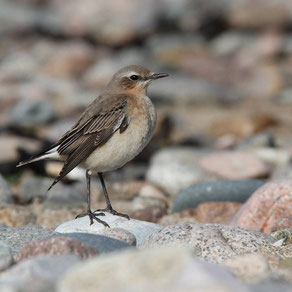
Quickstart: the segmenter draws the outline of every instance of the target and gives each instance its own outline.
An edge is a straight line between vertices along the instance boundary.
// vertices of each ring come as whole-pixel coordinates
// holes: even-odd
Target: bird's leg
[[[99,173],[98,173],[103,190],[104,195],[106,200],[107,207],[104,209],[98,209],[94,212],[98,212],[100,211],[104,212],[108,212],[114,215],[115,215],[127,218],[128,219],[130,219],[129,215],[121,213],[118,212],[114,210],[111,204],[107,191],[104,180],[103,175],[100,171]]]
[[[76,219],[79,218],[86,216],[89,216],[90,220],[90,225],[94,224],[93,223],[93,220],[95,220],[100,223],[107,227],[110,227],[107,223],[98,218],[97,216],[102,216],[106,215],[103,213],[99,213],[95,214],[95,213],[91,211],[91,190],[90,186],[91,178],[91,172],[90,170],[86,170],[87,189],[87,201],[88,205],[87,206],[87,213],[80,214],[76,216]]]

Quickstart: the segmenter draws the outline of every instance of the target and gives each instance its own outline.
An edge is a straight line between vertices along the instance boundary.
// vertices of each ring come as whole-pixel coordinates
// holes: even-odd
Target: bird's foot
[[[97,212],[107,212],[113,215],[114,215],[126,218],[129,220],[130,220],[130,219],[129,215],[121,213],[120,213],[116,211],[110,206],[107,207],[103,209],[98,209],[94,211],[94,213]]]
[[[89,216],[90,221],[90,225],[94,224],[93,223],[93,220],[95,220],[99,223],[103,224],[105,227],[109,227],[110,229],[110,226],[104,221],[98,218],[97,216],[105,216],[105,214],[103,213],[97,213],[90,211],[92,210],[87,210],[87,213],[83,213],[76,216],[75,219],[87,216]]]

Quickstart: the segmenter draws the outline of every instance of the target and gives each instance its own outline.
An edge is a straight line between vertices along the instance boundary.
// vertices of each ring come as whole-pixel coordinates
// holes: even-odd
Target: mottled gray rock
[[[13,199],[12,194],[13,196],[12,189],[11,191],[10,187],[6,181],[0,173],[0,205],[5,205],[11,203],[13,203]]]
[[[243,179],[245,180],[223,181],[211,182],[207,183],[194,185],[187,188],[180,192],[175,199],[173,206],[173,212],[179,212],[185,209],[197,207],[200,203],[213,201],[217,202],[224,201],[245,202],[249,198],[252,193],[265,183],[264,181],[251,179]]]
[[[6,244],[2,241],[0,241],[0,271],[4,270],[10,266],[13,262],[13,258],[11,248]]]
[[[146,176],[147,180],[160,186],[170,194],[173,196],[177,194],[181,190],[193,184],[201,182],[206,180],[206,176],[199,166],[198,162],[203,153],[200,151],[195,150],[191,148],[183,147],[185,148],[174,148],[164,149],[157,152],[151,159],[150,166],[147,172]]]
[[[101,256],[83,263],[73,268],[61,281],[58,287],[58,292],[69,292],[85,291],[89,292],[106,291],[125,291],[130,292],[139,291],[144,292],[152,291],[156,292],[161,291],[204,291],[208,292],[215,291],[225,292],[230,291],[247,292],[248,290],[228,272],[217,265],[195,260],[190,250],[184,248],[172,247],[173,248],[151,249],[139,251],[135,250],[131,250],[121,253],[117,253],[105,256]],[[97,275],[102,281],[96,281]]]
[[[24,246],[33,240],[38,239],[43,239],[45,238],[53,232],[48,229],[46,229],[39,226],[29,226],[29,225],[21,227],[16,228],[12,227],[9,227],[2,224],[0,224],[0,240],[4,242],[9,246],[10,246],[12,251],[13,255],[17,254]]]
[[[168,226],[159,231],[152,233],[141,247],[146,248],[164,246],[174,246],[181,245],[191,247],[196,255],[197,256],[207,261],[212,262],[219,263],[228,258],[243,254],[255,252],[260,252],[264,254],[278,254],[278,249],[271,244],[275,242],[275,239],[271,236],[254,231],[225,225],[197,223],[189,224],[187,223],[178,225]]]
[[[41,101],[37,100],[29,99],[24,100],[22,99],[12,108],[8,116],[9,117],[9,121],[12,125],[21,127],[26,126],[34,126],[46,123],[52,120],[56,117],[56,112],[52,104],[47,101]]]
[[[87,245],[94,247],[100,254],[103,253],[113,252],[116,251],[131,247],[130,244],[127,243],[123,241],[115,239],[105,236],[97,234],[93,234],[82,232],[73,232],[71,233],[56,233],[51,236],[55,237],[64,236],[76,239]]]
[[[137,241],[137,245],[142,244],[147,237],[152,233],[163,228],[160,225],[148,222],[131,219],[129,220],[125,218],[117,216],[104,212],[106,216],[99,217],[104,221],[108,223],[111,228],[121,228],[131,233],[135,236]],[[107,227],[95,221],[91,226],[90,221],[88,216],[80,218],[66,222],[58,226],[55,231],[56,232],[64,234],[69,233],[75,233],[77,232],[95,234],[102,234]]]
[[[10,269],[4,272],[0,276],[0,289],[2,285],[7,289],[9,288],[12,290],[6,290],[9,291],[34,292],[45,291],[54,291],[57,283],[62,277],[67,270],[77,264],[80,260],[77,256],[73,255],[67,255],[63,256],[40,256],[25,260],[14,266]]]

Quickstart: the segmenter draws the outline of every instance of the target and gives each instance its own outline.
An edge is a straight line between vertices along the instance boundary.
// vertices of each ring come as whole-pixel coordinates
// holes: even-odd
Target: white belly
[[[84,162],[84,167],[98,172],[110,171],[121,167],[140,153],[150,140],[154,131],[156,123],[156,115],[155,110],[150,100],[147,100],[147,105],[151,107],[147,112],[133,114],[130,118],[130,122],[127,129],[122,134],[118,129],[114,134],[105,144],[95,150]]]

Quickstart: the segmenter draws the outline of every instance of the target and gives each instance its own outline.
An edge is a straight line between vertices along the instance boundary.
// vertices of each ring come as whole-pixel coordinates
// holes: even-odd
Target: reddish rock
[[[167,211],[165,207],[159,206],[150,206],[140,210],[135,211],[129,216],[134,219],[145,221],[156,223],[158,220],[160,218],[165,215],[166,215]]]
[[[31,242],[24,247],[16,257],[16,261],[20,261],[24,259],[43,254],[55,255],[74,254],[78,256],[82,259],[85,259],[91,256],[98,254],[97,250],[90,246],[84,244],[78,240],[71,238],[67,237],[63,237],[53,237],[49,239],[45,240],[36,240]]]
[[[275,221],[276,222],[272,225],[271,230],[272,232],[284,229],[292,229],[292,215],[290,216],[281,218]]]
[[[277,181],[268,183],[259,188],[248,200],[234,217],[231,222],[232,225],[238,226],[244,228],[251,229],[267,233],[271,233],[273,227],[276,222],[280,219],[284,217],[288,217],[292,215],[292,182],[288,180]]]
[[[223,224],[227,224],[229,223],[231,219],[240,208],[242,205],[242,203],[234,202],[204,202],[206,203],[201,203],[195,210],[195,218],[196,218],[198,222],[214,223]]]
[[[200,166],[206,171],[216,175],[222,178],[229,179],[261,178],[266,177],[270,172],[270,168],[261,160],[254,154],[245,152],[233,151],[225,151],[211,154],[204,157],[200,160]]]

